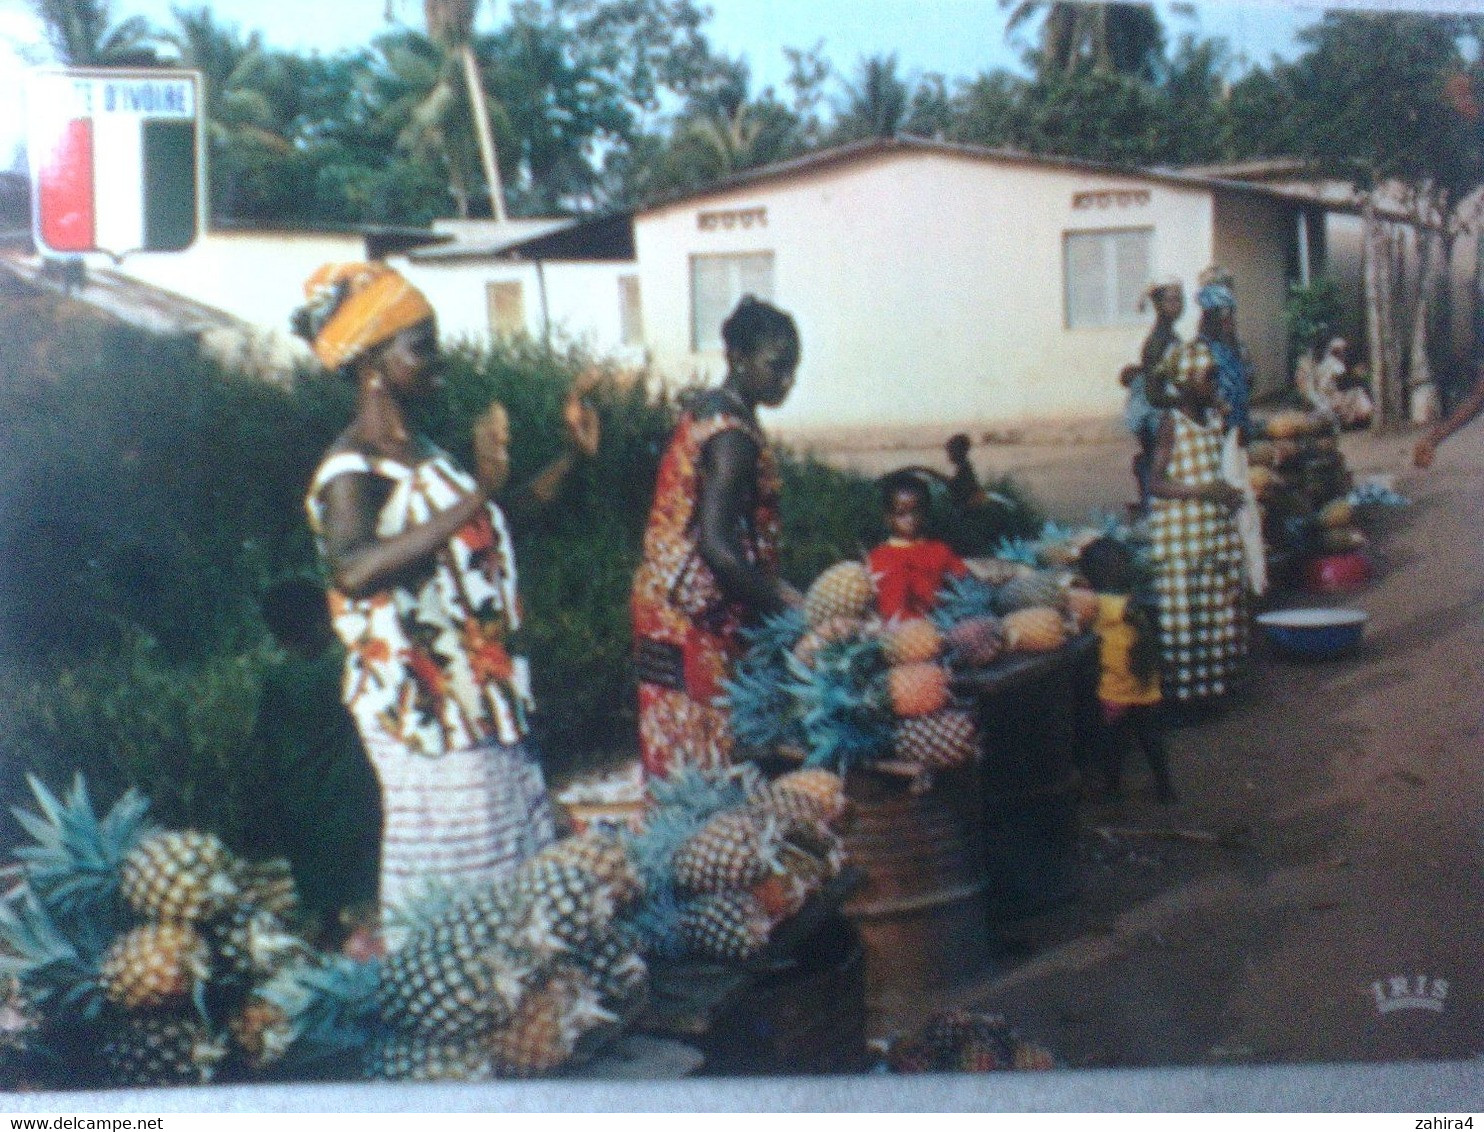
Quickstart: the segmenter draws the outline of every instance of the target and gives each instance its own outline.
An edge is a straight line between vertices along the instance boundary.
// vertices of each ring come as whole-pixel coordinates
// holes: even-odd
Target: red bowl
[[[1304,569],[1304,584],[1309,591],[1325,594],[1353,592],[1368,585],[1372,577],[1372,566],[1369,557],[1361,551],[1347,552],[1316,557],[1307,562]]]

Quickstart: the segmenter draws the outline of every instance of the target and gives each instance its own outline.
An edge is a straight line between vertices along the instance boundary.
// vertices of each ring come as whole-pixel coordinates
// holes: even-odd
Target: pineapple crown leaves
[[[702,821],[721,811],[742,806],[755,785],[758,773],[755,767],[744,763],[733,767],[709,772],[693,767],[682,767],[662,779],[652,780],[649,785],[650,800],[661,810],[680,810],[693,815]]]
[[[637,938],[640,952],[646,956],[673,961],[685,956],[687,949],[679,930],[682,906],[673,886],[667,883],[648,891],[645,900],[626,917],[623,923]]]
[[[766,748],[798,743],[802,738],[799,707],[786,682],[786,669],[780,666],[753,669],[743,665],[736,668],[730,678],[722,681],[723,694],[717,698],[717,706],[728,712],[734,736],[743,747]]]
[[[802,608],[791,607],[781,612],[765,616],[757,625],[744,629],[741,634],[750,654],[769,655],[790,651],[807,632],[808,624]]]
[[[30,890],[23,890],[15,900],[0,901],[0,977],[16,977],[39,1007],[56,1003],[65,1010],[79,1008],[86,1019],[93,1019],[100,1011],[104,1002],[98,984],[98,955],[102,946],[80,948],[59,929],[41,900]]]
[[[1040,564],[1036,541],[1018,537],[1002,537],[994,549],[994,557],[1007,561],[1033,566]]]
[[[887,667],[879,639],[871,638],[834,642],[821,651],[812,669],[790,657],[793,679],[792,690],[804,709],[802,723],[808,739],[809,754],[805,766],[829,768],[841,773],[884,756],[891,748],[893,720],[887,704],[886,679]]]
[[[13,806],[12,814],[36,844],[17,848],[15,856],[21,861],[30,887],[53,911],[84,910],[106,904],[117,896],[121,863],[144,833],[143,820],[150,801],[136,790],[128,789],[100,821],[92,802],[83,775],[77,774],[64,799],[60,799],[35,775],[26,776],[40,813]]]
[[[337,955],[325,954],[314,963],[288,967],[253,993],[281,1009],[290,1021],[294,1037],[285,1051],[285,1064],[308,1064],[368,1045],[380,1025],[378,1002],[381,974],[379,962],[361,962]]]
[[[946,631],[956,624],[969,618],[995,614],[996,608],[994,588],[971,575],[949,576],[935,598],[935,606],[931,618],[940,630]]]

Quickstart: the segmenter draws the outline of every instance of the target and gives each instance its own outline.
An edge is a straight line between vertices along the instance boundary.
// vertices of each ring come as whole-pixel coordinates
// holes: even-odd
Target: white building
[[[626,214],[579,222],[561,219],[434,221],[433,234],[446,238],[389,260],[428,296],[438,315],[443,339],[487,343],[491,337],[524,335],[560,348],[572,346],[632,369],[645,361],[641,306],[631,220]]]
[[[1281,315],[1288,285],[1302,261],[1321,262],[1324,206],[1267,187],[1175,173],[1130,172],[1092,163],[903,138],[862,142],[745,173],[707,189],[643,209],[635,216],[635,241],[652,365],[668,379],[715,378],[724,368],[719,323],[744,292],[767,298],[793,313],[803,333],[803,360],[796,390],[769,421],[795,437],[883,425],[973,426],[1111,419],[1122,409],[1118,370],[1135,359],[1152,317],[1138,308],[1150,280],[1178,276],[1193,299],[1198,273],[1214,261],[1234,272],[1239,303],[1238,325],[1258,364],[1258,391],[1287,385],[1286,338]],[[1193,301],[1180,329],[1193,334],[1196,318]]]

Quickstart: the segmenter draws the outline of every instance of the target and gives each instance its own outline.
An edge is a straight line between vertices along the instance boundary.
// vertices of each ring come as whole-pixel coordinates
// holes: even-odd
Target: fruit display
[[[759,754],[793,754],[807,765],[841,773],[878,763],[937,771],[972,759],[978,737],[966,703],[955,703],[955,677],[1015,655],[1051,652],[1091,626],[1098,601],[1067,565],[1094,538],[1119,528],[1106,524],[1073,530],[1048,526],[1042,535],[1053,548],[1028,540],[1004,541],[999,558],[971,562],[969,575],[947,578],[928,617],[884,621],[870,614],[869,576],[857,562],[842,562],[825,570],[811,587],[803,609],[772,616],[746,634],[748,649],[722,686],[738,747]],[[1050,559],[1064,563],[1044,569]]]
[[[658,960],[702,959],[723,962],[744,962],[765,949],[777,928],[844,867],[844,853],[839,827],[848,813],[842,779],[818,768],[791,772],[769,782],[753,767],[741,766],[726,771],[704,772],[687,767],[649,785],[649,808],[644,826],[625,842],[644,884],[644,895],[623,919],[644,953]]]
[[[1056,1067],[1055,1057],[1043,1047],[1025,1040],[1001,1016],[964,1010],[950,1010],[934,1014],[916,1032],[890,1041],[885,1054],[885,1069],[902,1074],[925,1073],[1048,1070]]]
[[[1355,484],[1340,451],[1338,425],[1321,413],[1283,410],[1253,421],[1253,440],[1249,447],[1250,481],[1263,513],[1264,537],[1269,547],[1305,557],[1347,549],[1361,549],[1367,541],[1346,498]]]
[[[144,824],[148,801],[129,790],[100,818],[80,776],[62,798],[33,777],[29,782],[38,808],[14,811],[32,842],[16,850],[20,883],[0,905],[0,974],[13,979],[31,1014],[24,1049],[12,1053],[34,1062],[41,1081],[139,1086],[206,1082],[248,1074],[253,1057],[239,1045],[232,1023],[261,986],[312,951],[286,914],[298,907],[285,862],[250,865],[234,857],[214,834],[152,829]]]

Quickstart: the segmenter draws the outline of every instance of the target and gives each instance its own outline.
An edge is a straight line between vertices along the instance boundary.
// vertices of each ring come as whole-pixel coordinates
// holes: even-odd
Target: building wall
[[[205,232],[193,247],[178,253],[131,253],[116,265],[107,257],[88,257],[91,266],[111,269],[219,309],[258,328],[252,342],[242,344],[228,360],[251,370],[282,373],[311,358],[307,346],[290,332],[291,315],[304,301],[303,281],[317,268],[327,262],[357,261],[366,257],[363,237],[353,234],[268,232]]]
[[[1297,211],[1293,206],[1244,193],[1216,193],[1214,261],[1232,271],[1235,277],[1238,335],[1249,348],[1256,370],[1253,393],[1260,395],[1287,389],[1292,382],[1287,351],[1287,335],[1283,319],[1291,270],[1296,270]]]
[[[534,263],[511,261],[410,261],[404,257],[393,257],[390,261],[427,295],[439,316],[441,335],[447,340],[465,339],[480,344],[488,343],[491,331],[488,286],[493,283],[518,283],[521,287],[527,335],[540,340],[547,325],[554,344],[580,346],[598,357],[611,359],[623,365],[639,365],[645,356],[642,345],[624,345],[621,330],[620,277],[637,274],[637,265],[613,262],[591,263],[549,262],[538,269]],[[544,317],[542,293],[543,276],[545,293]]]
[[[1065,231],[1152,227],[1151,274],[1193,280],[1211,256],[1213,216],[1209,192],[1140,180],[931,154],[898,154],[653,210],[636,218],[636,243],[645,300],[648,339],[656,371],[672,381],[718,376],[725,368],[720,352],[693,353],[690,346],[689,257],[696,253],[774,252],[775,302],[795,315],[803,336],[803,358],[797,387],[772,420],[783,430],[807,431],[881,423],[973,426],[1117,415],[1124,399],[1117,372],[1136,357],[1148,323],[1076,331],[1065,327],[1062,258]],[[701,226],[699,214],[765,208],[766,223]],[[1075,208],[1073,194],[1102,190],[1127,191],[1124,204]]]

